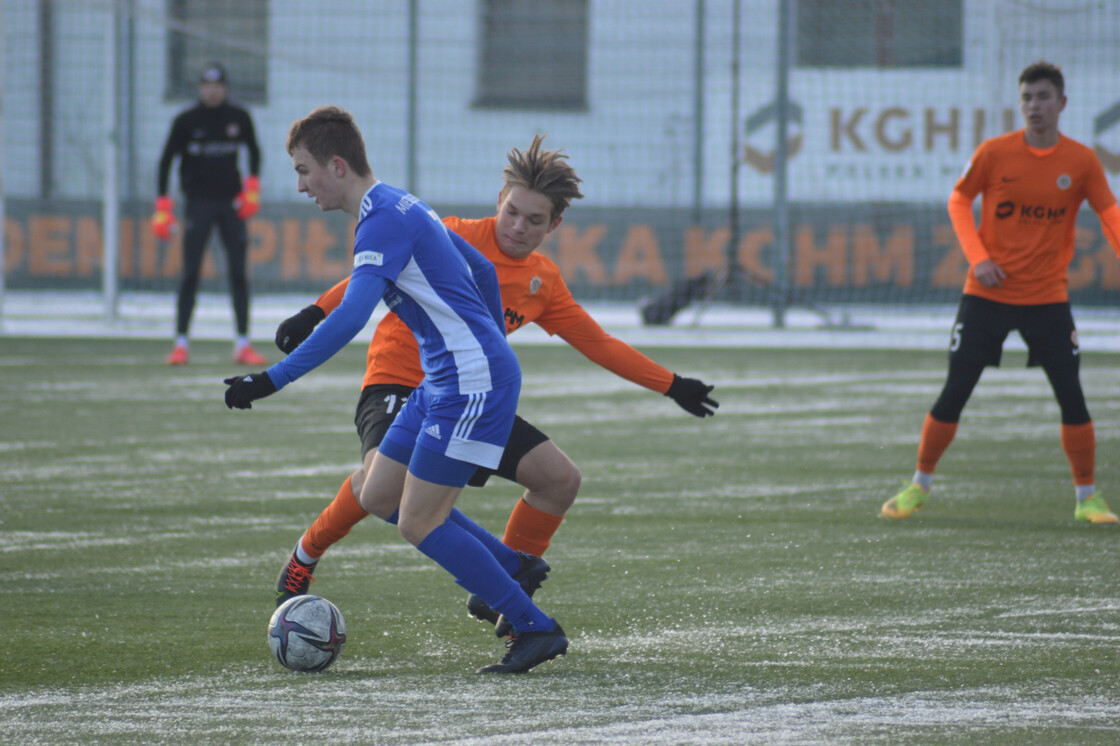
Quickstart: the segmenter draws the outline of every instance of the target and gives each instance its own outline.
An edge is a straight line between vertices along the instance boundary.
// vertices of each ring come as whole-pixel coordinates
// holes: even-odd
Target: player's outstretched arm
[[[714,387],[696,379],[684,378],[666,369],[626,343],[609,334],[581,308],[577,308],[579,320],[557,333],[567,342],[593,362],[630,381],[668,396],[686,411],[698,417],[712,416],[719,403],[709,397]]]

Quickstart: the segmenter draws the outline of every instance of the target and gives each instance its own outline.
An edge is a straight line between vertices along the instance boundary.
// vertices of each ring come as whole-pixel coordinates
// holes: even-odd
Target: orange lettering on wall
[[[133,240],[134,221],[130,218],[123,217],[118,221],[119,229],[118,270],[121,277],[128,277],[133,275],[135,270],[137,242]]]
[[[348,269],[352,261],[347,257],[346,261],[330,260],[328,255],[336,246],[338,242],[337,235],[329,231],[325,221],[320,219],[310,220],[307,227],[307,239],[305,244],[306,276],[313,279],[326,279],[333,280],[338,279],[348,274]]]
[[[159,265],[156,239],[149,228],[147,220],[142,219],[135,223],[136,235],[137,266],[136,270],[140,278],[151,279],[157,277],[157,269]]]
[[[163,261],[161,271],[161,277],[166,278],[176,277],[180,275],[182,271],[182,230],[173,233],[170,242],[161,242],[160,247],[163,251]]]
[[[248,262],[250,266],[267,264],[275,259],[277,244],[276,226],[273,220],[258,218],[249,221],[248,229],[249,242],[248,253]]]
[[[876,228],[869,224],[858,224],[853,227],[852,233],[851,286],[864,287],[871,281],[883,283],[894,279],[894,284],[899,287],[912,287],[914,274],[913,259],[914,243],[913,226],[909,224],[897,224],[892,229],[885,246],[881,246]]]
[[[774,234],[772,228],[760,228],[748,232],[740,239],[737,259],[739,267],[746,273],[747,280],[753,284],[763,286],[772,284],[774,280],[774,273],[772,269],[761,262],[760,253],[764,248],[772,246],[774,242]]]
[[[651,227],[643,224],[630,226],[619,253],[612,282],[616,285],[623,285],[634,279],[643,279],[656,286],[668,285],[668,276],[660,253],[658,241]]]
[[[281,248],[280,277],[284,279],[295,279],[299,277],[300,269],[300,255],[302,244],[302,222],[294,219],[284,219],[281,225]]]
[[[722,268],[726,263],[726,249],[730,236],[730,228],[720,228],[709,232],[702,227],[695,226],[686,228],[684,240],[684,273],[687,278],[698,276],[706,272]]]
[[[930,286],[934,288],[963,288],[969,267],[967,260],[952,228],[949,224],[934,225],[932,239],[933,249],[941,251],[941,257],[933,271],[930,278]]]
[[[22,263],[26,254],[26,244],[22,225],[17,221],[5,218],[3,227],[5,247],[4,265],[1,269],[6,273],[14,272]]]
[[[79,217],[77,221],[75,255],[77,276],[83,276],[95,274],[102,265],[103,250],[102,245],[102,232],[99,220],[89,217]]]
[[[555,260],[566,280],[573,281],[581,274],[592,284],[605,285],[607,280],[607,273],[597,252],[598,245],[607,231],[606,226],[599,224],[588,226],[581,236],[578,228],[562,225],[550,234],[555,242]]]
[[[29,219],[29,255],[28,270],[32,276],[68,276],[73,271],[70,259],[70,233],[72,226],[70,218],[62,216],[34,215]]]
[[[842,287],[845,283],[846,226],[842,224],[829,225],[825,246],[818,247],[815,243],[813,225],[803,225],[796,228],[794,248],[795,285],[799,287],[813,286],[818,270],[823,268],[826,272],[826,281],[829,286]]]

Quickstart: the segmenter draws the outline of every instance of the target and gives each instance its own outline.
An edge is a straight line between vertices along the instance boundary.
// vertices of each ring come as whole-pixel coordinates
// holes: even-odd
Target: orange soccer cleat
[[[166,363],[169,365],[186,365],[189,361],[189,356],[188,349],[184,346],[180,345],[176,345],[166,359]]]
[[[247,345],[234,353],[234,363],[242,365],[261,366],[267,364],[267,359],[255,351],[251,345]]]

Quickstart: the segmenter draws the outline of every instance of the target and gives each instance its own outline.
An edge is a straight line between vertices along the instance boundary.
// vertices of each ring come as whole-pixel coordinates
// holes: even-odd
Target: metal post
[[[693,140],[693,224],[699,224],[701,220],[703,197],[703,154],[704,132],[704,76],[705,32],[705,0],[697,0],[695,16],[694,85]]]
[[[734,269],[737,263],[737,253],[740,235],[739,214],[739,188],[740,142],[739,138],[740,116],[740,67],[741,45],[741,0],[735,0],[733,4],[731,71],[731,151],[729,225],[729,237],[724,275],[725,282],[734,282]]]
[[[785,313],[790,299],[789,264],[790,250],[787,172],[788,159],[789,81],[791,24],[790,0],[781,0],[778,4],[776,78],[776,136],[774,182],[774,249],[775,253],[772,308],[772,323],[774,328],[785,328]]]
[[[117,91],[119,83],[117,71],[119,30],[116,4],[110,2],[107,6],[105,70],[104,131],[106,138],[104,156],[102,233],[103,255],[103,293],[106,320],[113,321],[118,318],[119,296],[118,277],[120,204],[118,170],[119,148],[118,141],[118,102]]]
[[[4,155],[6,139],[5,134],[6,110],[5,111],[7,61],[4,52],[0,50],[0,331],[2,331],[2,324],[4,317],[5,283],[5,218],[5,195],[3,177],[5,171],[4,164]],[[0,29],[4,29],[4,4],[0,2]]]
[[[408,21],[407,98],[406,157],[406,188],[411,194],[416,194],[419,188],[418,184],[416,156],[417,151],[418,103],[418,56],[419,34],[419,0],[409,0]]]

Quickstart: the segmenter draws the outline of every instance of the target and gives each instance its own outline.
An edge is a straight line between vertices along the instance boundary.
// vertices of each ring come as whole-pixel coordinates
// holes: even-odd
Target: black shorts
[[[367,386],[363,389],[357,406],[354,420],[361,443],[361,450],[363,461],[369,452],[379,447],[387,431],[414,388],[402,385],[381,384]]]
[[[363,461],[370,451],[378,448],[387,431],[414,388],[405,386],[384,384],[367,386],[363,389],[356,410],[355,423],[361,443]],[[516,469],[522,458],[535,447],[548,440],[548,436],[519,416],[515,416],[515,421],[498,467],[494,469],[479,467],[467,484],[481,488],[493,474],[516,483]]]
[[[1011,330],[1018,330],[1028,349],[1028,366],[1041,366],[1049,369],[1055,366],[1077,365],[1079,358],[1078,338],[1069,302],[1043,305],[1014,305],[997,302],[971,295],[964,295],[960,303],[952,331],[949,352],[951,361],[983,366],[999,366],[1004,342]]]

